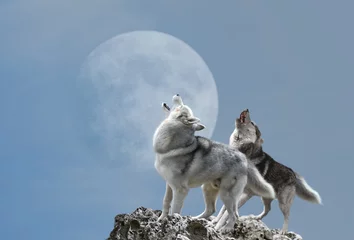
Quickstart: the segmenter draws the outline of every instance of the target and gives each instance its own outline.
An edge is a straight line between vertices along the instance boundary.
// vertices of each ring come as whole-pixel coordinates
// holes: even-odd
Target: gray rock
[[[114,227],[110,234],[110,236],[107,240],[205,240],[302,240],[302,237],[296,233],[290,232],[285,235],[280,235],[280,229],[269,229],[263,222],[250,217],[243,216],[237,221],[233,230],[225,232],[226,231],[216,231],[210,221],[203,219],[193,219],[189,216],[183,216],[176,214],[169,216],[160,222],[157,222],[158,217],[162,212],[159,210],[154,210],[140,207],[130,214],[120,214],[115,217],[115,222]]]

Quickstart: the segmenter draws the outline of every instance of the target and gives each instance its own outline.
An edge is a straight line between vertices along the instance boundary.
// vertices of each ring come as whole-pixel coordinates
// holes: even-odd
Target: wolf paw
[[[285,230],[281,230],[280,233],[280,235],[286,235],[287,233],[287,231]]]
[[[234,226],[227,224],[225,226],[221,227],[221,229],[219,231],[224,234],[227,233],[232,232],[230,231],[234,230]]]
[[[215,225],[220,221],[218,220],[221,220],[216,217],[211,220],[211,224]]]
[[[243,221],[247,219],[252,219],[259,220],[258,217],[260,216],[256,216],[252,214],[250,215],[242,216],[238,217],[240,218],[238,219]]]
[[[273,240],[290,240],[292,239],[287,236],[283,234],[276,234],[274,235],[273,236]]]
[[[158,217],[157,221],[160,222],[163,220],[168,216],[164,214],[161,214],[159,218]]]
[[[254,216],[256,215],[251,215],[251,218],[256,220],[259,221],[263,218],[263,214],[259,214],[259,215]]]

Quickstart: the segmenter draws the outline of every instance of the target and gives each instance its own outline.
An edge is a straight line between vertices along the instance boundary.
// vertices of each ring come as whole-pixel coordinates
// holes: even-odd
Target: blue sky
[[[0,128],[0,236],[4,239],[22,238],[31,239],[103,239],[109,235],[115,214],[131,212],[141,205],[160,210],[164,191],[164,183],[153,168],[139,171],[127,166],[123,156],[112,164],[101,164],[107,156],[99,137],[91,128],[93,100],[87,97],[84,87],[77,80],[81,65],[89,53],[101,43],[121,33],[137,30],[156,30],[170,34],[184,41],[202,56],[214,75],[219,95],[219,115],[212,139],[226,143],[233,128],[233,121],[242,109],[249,108],[252,112],[252,117],[260,127],[265,140],[264,147],[274,158],[299,172],[322,195],[324,206],[314,205],[296,198],[291,213],[289,230],[298,232],[306,239],[322,239],[349,238],[354,221],[354,208],[351,204],[354,194],[351,177],[354,166],[352,153],[354,129],[353,94],[354,33],[352,25],[354,21],[352,1],[274,1],[270,2],[240,1],[130,1],[86,1],[2,0],[0,4],[0,105],[1,109]],[[186,200],[183,214],[197,215],[205,208],[199,188],[192,190]],[[269,227],[280,228],[283,221],[277,202],[273,202],[272,210],[264,220]],[[262,209],[261,200],[255,197],[240,210],[241,214],[259,213]]]

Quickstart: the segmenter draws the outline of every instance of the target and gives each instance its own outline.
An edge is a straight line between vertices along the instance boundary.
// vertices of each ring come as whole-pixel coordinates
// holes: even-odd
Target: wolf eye
[[[188,114],[183,113],[179,115],[178,118],[180,118],[185,117],[186,119],[187,115]]]

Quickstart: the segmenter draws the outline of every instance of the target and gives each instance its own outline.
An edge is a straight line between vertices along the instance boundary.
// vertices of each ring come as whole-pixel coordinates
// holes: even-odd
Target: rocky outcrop
[[[235,225],[235,229],[227,232],[221,231],[216,231],[210,221],[203,219],[194,220],[189,216],[183,216],[176,214],[168,217],[160,222],[157,221],[158,216],[161,214],[161,210],[154,210],[140,207],[130,214],[120,214],[115,217],[114,229],[111,231],[110,236],[107,240],[205,240],[203,239],[212,240],[302,240],[301,236],[292,232],[290,232],[285,235],[280,235],[278,229],[270,229],[261,221],[256,220],[249,217],[244,217],[240,218]]]

